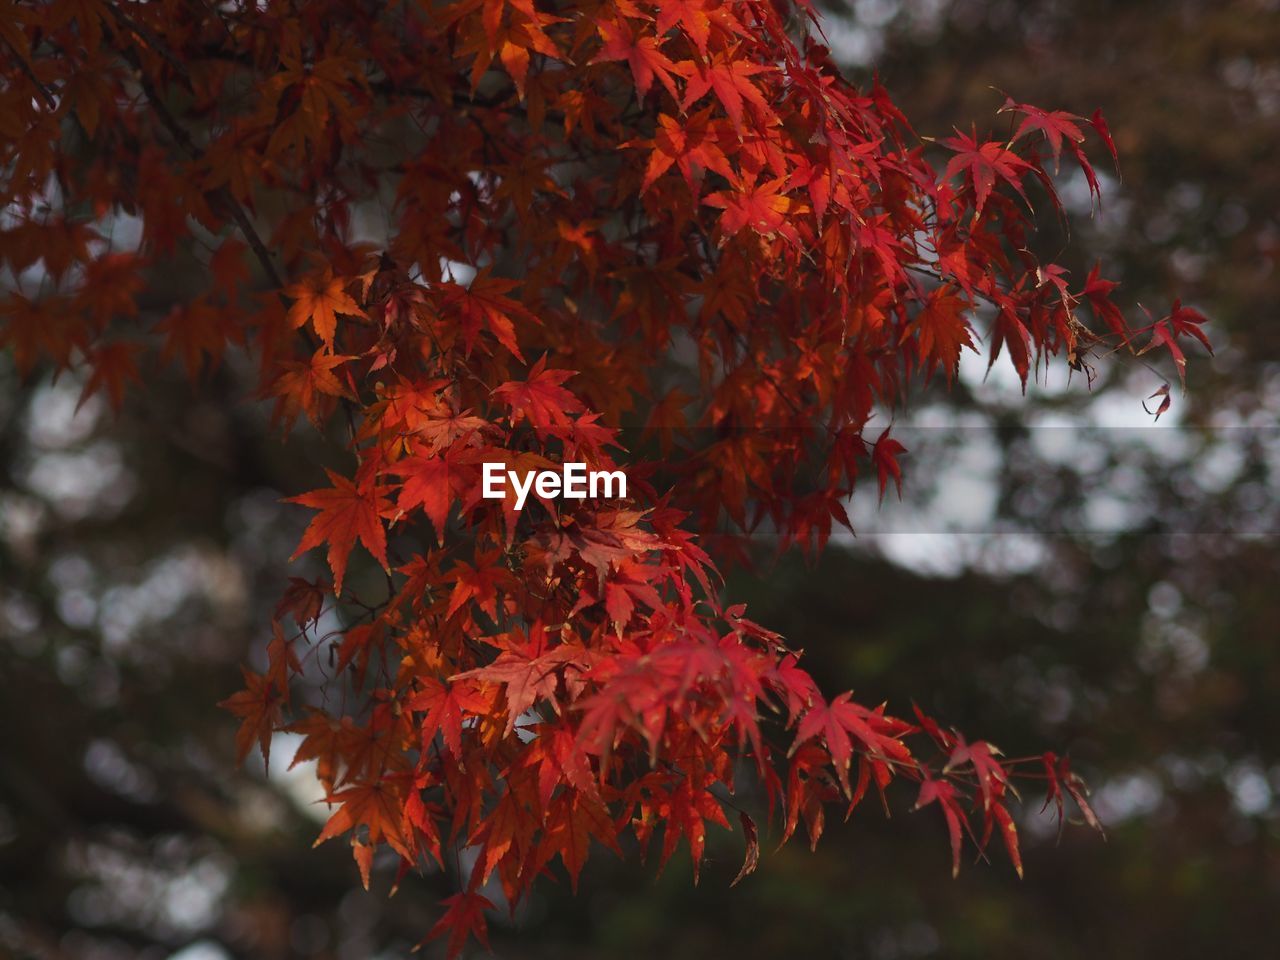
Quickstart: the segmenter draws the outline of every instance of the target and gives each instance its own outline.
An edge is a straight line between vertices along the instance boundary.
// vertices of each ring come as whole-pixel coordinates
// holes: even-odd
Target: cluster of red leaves
[[[992,362],[1005,349],[1024,384],[1035,364],[1058,354],[1079,370],[1093,345],[1148,339],[1185,364],[1178,342],[1204,319],[1185,307],[1141,330],[1129,330],[1096,269],[1082,284],[1029,253],[1030,195],[1056,196],[1052,175],[1065,151],[1097,194],[1099,183],[1082,145],[1089,130],[1114,154],[1105,123],[1009,102],[1017,124],[1005,140],[958,132],[935,147],[915,135],[882,88],[851,86],[815,41],[806,3],[710,0],[465,0],[449,5],[82,0],[33,4],[1,0],[0,262],[17,280],[0,303],[1,337],[21,369],[87,367],[86,392],[103,390],[117,407],[144,354],[201,376],[234,345],[252,351],[280,421],[341,428],[354,467],[294,501],[316,511],[298,549],[325,548],[333,583],[294,580],[280,607],[267,668],[224,704],[241,719],[240,754],[285,728],[304,735],[297,761],[314,760],[334,811],[319,840],[347,836],[366,883],[378,847],[418,870],[448,843],[476,850],[475,866],[437,927],[456,954],[471,933],[483,938],[494,878],[512,906],[556,860],[575,882],[592,846],[659,840],[664,863],[683,839],[698,864],[708,823],[724,827],[738,777],[751,773],[789,838],[801,824],[816,843],[828,805],[852,810],[869,790],[905,780],[944,815],[958,866],[965,833],[983,850],[994,831],[1022,870],[1008,799],[1021,766],[918,715],[912,722],[820,690],[782,639],[722,604],[715,563],[733,560],[733,540],[717,538],[715,562],[692,531],[771,529],[787,544],[822,548],[863,465],[875,466],[880,490],[902,481],[897,440],[862,435],[873,415],[940,370],[949,381],[986,324]],[[630,458],[630,501],[532,502],[522,511],[480,497],[482,462],[528,471],[571,460],[613,469],[631,427],[654,456]],[[208,282],[155,322],[139,299],[172,264],[206,263]],[[314,679],[322,647],[354,691],[343,709],[298,703],[298,678]],[[1066,760],[1033,761],[1061,815],[1065,794],[1094,822]],[[385,570],[380,596],[356,595],[347,566],[358,544]],[[138,243],[115,243],[110,227],[127,214],[141,227]],[[743,813],[748,873],[758,858],[756,825]]]

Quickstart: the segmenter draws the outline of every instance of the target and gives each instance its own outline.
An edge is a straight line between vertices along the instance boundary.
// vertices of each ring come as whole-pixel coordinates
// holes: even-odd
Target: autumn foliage
[[[916,711],[907,719],[817,687],[796,651],[724,594],[718,570],[749,555],[748,533],[768,530],[786,547],[822,549],[861,473],[883,492],[902,481],[902,445],[876,419],[930,378],[953,379],[964,349],[1007,355],[1023,382],[1052,360],[1086,371],[1091,351],[1167,349],[1182,374],[1181,340],[1200,338],[1202,316],[1183,306],[1141,328],[1128,326],[1097,269],[1081,281],[1029,252],[1034,205],[1061,209],[1054,184],[1061,163],[1080,171],[1095,199],[1101,186],[1085,148],[1115,156],[1105,122],[1008,101],[993,133],[918,137],[881,86],[855,87],[836,71],[805,3],[471,0],[450,4],[115,2],[0,3],[1,263],[13,281],[3,293],[1,338],[20,371],[77,369],[118,408],[149,369],[172,364],[196,381],[235,353],[252,358],[281,430],[320,428],[339,452],[325,486],[290,498],[313,513],[297,553],[322,550],[331,578],[290,580],[273,622],[267,665],[223,704],[238,717],[241,756],[287,729],[304,735],[296,761],[315,760],[333,812],[318,839],[348,842],[367,886],[378,850],[392,850],[404,874],[466,846],[476,855],[435,930],[457,954],[500,897],[513,906],[547,870],[577,878],[592,850],[655,850],[661,864],[685,844],[697,870],[711,826],[744,830],[746,876],[759,858],[757,825],[732,794],[748,780],[787,839],[800,829],[816,844],[828,810],[844,816],[869,794],[940,811],[958,870],[964,844],[1002,847],[1022,871],[1010,802],[1018,777],[1036,778],[1061,817],[1070,802],[1095,826],[1078,777],[1054,754],[1011,760]],[[571,460],[629,472],[629,501],[532,501],[522,510],[480,497],[483,462],[531,471]],[[146,292],[176,268],[203,280],[158,311]],[[312,701],[298,692],[319,671],[349,694]]]

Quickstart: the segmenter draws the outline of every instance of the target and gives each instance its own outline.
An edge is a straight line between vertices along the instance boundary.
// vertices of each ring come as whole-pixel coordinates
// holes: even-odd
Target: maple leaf
[[[784,697],[790,718],[794,721],[817,700],[822,696],[812,676],[808,672],[800,668],[797,657],[793,654],[787,654],[770,671],[767,678],[773,688]]]
[[[525,419],[539,431],[555,427],[567,426],[570,422],[569,414],[584,410],[583,404],[568,390],[561,385],[575,374],[572,370],[546,369],[545,354],[531,369],[525,382],[508,381],[494,389],[494,395],[509,405],[513,425]]]
[[[990,810],[993,802],[1003,791],[1008,783],[1008,778],[1003,768],[995,757],[1001,752],[991,744],[981,741],[969,743],[960,735],[944,768],[944,773],[964,764],[971,764],[978,781],[980,791],[983,801],[984,810]]]
[[[971,329],[966,318],[969,306],[965,299],[954,292],[951,288],[941,287],[932,292],[904,336],[917,331],[917,351],[921,362],[931,371],[941,365],[950,383],[957,371],[962,349],[966,347],[976,351],[971,336]]]
[[[1153,335],[1148,344],[1138,351],[1138,355],[1144,354],[1157,346],[1162,345],[1167,348],[1176,365],[1180,381],[1185,389],[1186,373],[1186,357],[1178,342],[1178,337],[1191,336],[1197,340],[1212,354],[1212,346],[1201,326],[1207,319],[1198,311],[1192,308],[1183,307],[1180,301],[1175,301],[1169,314],[1147,328]]]
[[[443,544],[451,497],[457,484],[455,468],[445,456],[405,458],[391,467],[391,471],[405,478],[397,499],[397,508],[404,513],[420,506],[428,516],[436,533],[438,543]]]
[[[485,699],[476,695],[469,685],[451,683],[447,685],[433,678],[420,678],[418,689],[406,704],[410,710],[425,713],[420,729],[424,753],[429,747],[437,733],[441,734],[444,745],[449,752],[457,758],[462,752],[461,740],[464,717],[469,714],[486,710],[489,704]]]
[[[469,410],[443,417],[434,417],[423,419],[415,432],[428,446],[430,452],[438,452],[461,439],[467,443],[478,442],[485,429],[490,426],[488,421],[479,417],[471,415]]]
[[[311,549],[328,543],[327,560],[334,575],[335,593],[341,594],[349,554],[358,540],[383,567],[387,569],[386,538],[381,518],[388,515],[392,505],[383,495],[385,488],[379,485],[372,471],[365,471],[354,481],[333,472],[326,470],[333,487],[290,498],[286,502],[297,503],[321,511],[310,522],[291,560]]]
[[[517,797],[515,785],[511,784],[473,835],[473,839],[481,848],[478,870],[482,882],[487,881],[492,872],[503,860],[513,856],[522,860],[531,849],[535,830],[535,823]]]
[[[1139,355],[1147,352],[1158,345],[1162,345],[1168,349],[1170,355],[1174,361],[1181,382],[1185,388],[1185,373],[1187,361],[1184,353],[1177,341],[1177,337],[1166,320],[1159,320],[1151,328],[1152,338],[1146,346],[1139,351]]]
[[[438,865],[444,865],[440,843],[440,833],[435,819],[438,814],[438,809],[425,803],[422,798],[422,790],[431,784],[427,776],[418,776],[414,780],[404,807],[404,830],[407,837],[417,841],[419,847],[430,853]]]
[[[708,52],[708,43],[711,37],[713,22],[731,30],[738,22],[726,9],[704,0],[664,0],[658,10],[656,30],[660,34],[665,34],[678,24],[686,36],[693,41],[700,54],[705,58]]]
[[[1088,825],[1105,836],[1101,823],[1087,800],[1087,789],[1082,779],[1072,771],[1068,757],[1059,757],[1051,751],[1044,754],[1041,759],[1047,785],[1045,807],[1052,803],[1056,806],[1060,827],[1065,818],[1063,791],[1072,797]]]
[[[591,62],[598,63],[627,60],[633,75],[639,98],[643,99],[656,77],[675,99],[679,96],[671,73],[677,68],[660,50],[661,41],[655,37],[636,33],[625,23],[601,19],[596,21],[596,26],[605,45]]]
[[[635,614],[637,599],[655,609],[661,607],[662,601],[656,590],[649,584],[616,577],[605,584],[604,604],[610,619],[619,635]]]
[[[801,718],[791,750],[792,755],[808,740],[819,737],[825,742],[845,794],[851,794],[848,773],[855,746],[869,754],[873,760],[911,761],[910,750],[897,738],[912,729],[909,724],[886,718],[881,711],[870,711],[853,701],[850,693],[846,692],[835,698],[828,704],[818,700],[811,705]]]
[[[664,395],[662,399],[653,405],[644,426],[642,437],[656,437],[663,455],[669,455],[676,438],[688,432],[688,421],[684,413],[685,408],[689,405],[693,398],[679,388],[675,388]]]
[[[1056,168],[1059,163],[1064,140],[1070,144],[1078,144],[1084,142],[1085,136],[1079,125],[1084,119],[1071,113],[1059,110],[1047,111],[1032,105],[1015,103],[1011,98],[1007,98],[1005,104],[999,109],[1001,113],[1011,111],[1022,114],[1023,120],[1010,141],[1011,144],[1033,132],[1041,132],[1049,144]]]
[[[742,867],[731,883],[731,887],[735,886],[755,871],[758,865],[760,853],[758,830],[754,821],[746,812],[740,812],[740,820],[744,833],[746,844],[746,850]]]
[[[1104,143],[1112,158],[1118,175],[1120,168],[1117,150],[1107,123],[1100,109],[1097,109],[1092,115],[1089,121]]]
[[[962,840],[962,831],[968,827],[968,822],[963,811],[955,785],[945,780],[926,777],[922,782],[914,809],[919,809],[936,801],[942,810],[946,823],[951,844],[952,856],[952,872],[953,878],[959,875]]]
[[[179,355],[189,378],[195,381],[207,360],[214,367],[224,354],[228,343],[240,342],[243,338],[239,327],[226,312],[202,298],[188,304],[176,304],[156,326],[156,331],[164,334],[165,342],[161,352],[162,361]]]
[[[276,607],[274,616],[277,620],[287,614],[293,617],[299,626],[305,626],[317,620],[322,610],[324,597],[333,590],[331,585],[319,580],[311,582],[299,577],[289,577],[289,584]]]
[[[978,222],[992,190],[999,181],[1007,182],[1026,201],[1026,195],[1022,183],[1023,176],[1032,168],[1028,162],[996,141],[978,142],[975,133],[965,134],[957,130],[955,136],[941,142],[957,153],[945,167],[944,177],[948,179],[963,174],[967,176],[975,196],[973,222]]]
[[[345,632],[338,647],[336,671],[340,673],[353,663],[356,665],[355,676],[357,685],[363,685],[370,659],[381,646],[385,637],[385,628],[381,622],[354,625]]]
[[[549,806],[555,790],[562,782],[598,802],[602,799],[589,758],[572,727],[563,721],[553,727],[548,724],[538,725],[538,737],[534,742],[534,751],[540,759],[538,777],[539,798],[544,808]]]
[[[386,842],[401,856],[408,858],[411,854],[402,830],[403,814],[403,780],[386,777],[380,777],[350,785],[326,797],[326,803],[339,805],[326,823],[312,846],[316,846],[359,827],[366,829],[369,844]]]
[[[714,56],[709,64],[692,61],[683,61],[675,65],[675,70],[686,78],[685,94],[681,106],[686,111],[709,92],[714,92],[735,128],[741,128],[746,104],[751,106],[757,118],[763,123],[774,118],[773,110],[752,77],[769,73],[769,68],[762,64],[751,63],[727,53],[719,53]]]
[[[598,840],[621,855],[615,839],[616,830],[607,810],[601,802],[573,789],[560,794],[554,799],[548,812],[538,858],[543,864],[558,854],[570,876],[571,888],[576,892],[579,875],[588,857],[592,840]]]
[[[138,344],[122,341],[100,345],[89,353],[88,360],[92,371],[83,389],[77,404],[77,409],[91,396],[104,389],[112,408],[117,414],[122,408],[126,386],[131,381],[140,381],[135,357],[141,348]]]
[[[718,143],[711,120],[711,111],[709,107],[681,120],[664,113],[660,115],[653,140],[646,143],[652,147],[640,192],[646,191],[675,164],[689,187],[693,191],[706,171],[713,171],[729,178],[733,178],[733,172],[725,155]]]
[[[514,729],[517,719],[540,700],[554,698],[558,680],[557,671],[568,660],[575,656],[575,651],[562,647],[544,651],[542,628],[535,628],[532,639],[528,643],[512,642],[489,666],[455,675],[450,678],[451,682],[469,678],[504,685],[506,693],[508,719],[505,732],[508,736]]]
[[[1011,309],[1007,307],[1000,309],[992,325],[991,340],[991,350],[988,366],[989,372],[999,357],[1002,347],[1007,345],[1011,361],[1025,390],[1031,367],[1032,337],[1029,329]]]
[[[665,865],[674,852],[679,841],[683,837],[689,844],[695,883],[697,882],[706,842],[706,822],[709,821],[728,829],[729,825],[720,802],[711,792],[700,785],[696,785],[688,778],[684,778],[659,805],[659,815],[664,825],[661,865]]]
[[[443,899],[440,904],[446,907],[445,913],[429,932],[425,942],[447,935],[446,956],[451,959],[460,955],[469,938],[473,936],[487,949],[489,944],[487,924],[483,911],[495,909],[493,903],[480,894],[468,890]]]
[[[495,563],[496,555],[478,557],[475,567],[460,561],[451,572],[455,585],[450,597],[445,617],[451,617],[473,600],[493,619],[497,619],[497,593],[499,588],[512,585],[510,574]]]
[[[441,285],[442,301],[446,309],[456,310],[461,318],[463,340],[466,352],[470,354],[482,325],[487,327],[497,340],[523,363],[524,358],[520,350],[513,320],[518,320],[530,325],[537,323],[533,314],[519,302],[504,295],[517,288],[518,282],[492,276],[490,269],[486,267],[480,271],[468,286],[450,282]]]
[[[1143,409],[1148,413],[1153,415],[1155,421],[1168,410],[1171,406],[1172,401],[1169,384],[1165,383],[1143,401]],[[1147,401],[1158,398],[1163,398],[1154,412],[1147,408]]]
[[[456,5],[465,9],[481,8],[481,23],[471,28],[459,52],[475,55],[471,76],[473,88],[477,88],[496,53],[514,82],[519,95],[524,98],[532,52],[551,59],[560,59],[561,53],[555,42],[546,32],[546,28],[565,19],[541,12],[528,0],[486,0],[483,4]]]
[[[1111,332],[1127,339],[1128,329],[1121,312],[1110,299],[1111,292],[1119,285],[1100,276],[1100,265],[1096,263],[1088,275],[1081,295],[1085,298],[1095,315],[1104,322]]]
[[[1164,320],[1176,336],[1191,336],[1198,340],[1211,355],[1213,352],[1212,346],[1202,326],[1208,320],[1203,314],[1193,308],[1184,307],[1179,300],[1174,300],[1170,313]]]
[[[286,288],[285,293],[293,302],[288,313],[288,322],[296,329],[310,322],[315,333],[329,350],[333,350],[338,314],[365,318],[365,313],[345,291],[346,281],[335,277],[327,268],[321,275],[312,277]]]
[[[786,178],[777,178],[752,186],[742,185],[739,190],[715,192],[706,196],[703,203],[724,209],[724,213],[720,220],[720,229],[730,238],[744,227],[749,227],[758,233],[767,235],[777,232],[793,240],[798,240],[798,234],[787,224],[786,215],[794,203],[784,192],[786,185]]]
[[[899,455],[908,451],[898,440],[889,437],[890,427],[886,427],[872,447],[872,460],[877,469],[880,501],[883,500],[889,478],[893,478],[900,499],[902,479],[901,468],[897,461]]]
[[[269,764],[270,745],[273,731],[280,726],[283,713],[284,701],[281,693],[268,677],[241,667],[245,688],[220,702],[218,706],[227,710],[242,720],[236,735],[237,761],[242,763],[256,742],[260,748],[264,759],[264,765]]]
[[[286,361],[281,364],[282,370],[271,391],[279,398],[273,417],[283,417],[287,429],[301,412],[319,427],[321,419],[320,397],[324,396],[354,399],[351,391],[333,372],[352,360],[350,356],[328,353],[321,348],[307,361]]]
[[[268,646],[268,659],[269,667],[267,673],[268,682],[280,696],[282,700],[287,701],[289,693],[289,676],[293,673],[301,673],[301,666],[291,644],[286,638],[278,620],[272,620],[272,639]]]
[[[303,763],[316,760],[316,777],[327,789],[332,789],[341,771],[347,764],[346,760],[351,731],[349,724],[345,726],[318,709],[310,708],[304,718],[288,725],[285,729],[289,732],[302,735],[302,739],[289,766],[290,770]]]
[[[1093,197],[1100,200],[1101,196],[1100,185],[1095,171],[1081,146],[1086,138],[1079,125],[1085,122],[1083,118],[1065,111],[1046,111],[1032,105],[1015,103],[1010,97],[999,112],[1012,111],[1023,115],[1024,119],[1011,140],[1010,145],[1029,133],[1038,131],[1043,134],[1050,147],[1056,173],[1060,165],[1061,152],[1064,145],[1070,150],[1086,179]],[[1096,113],[1092,124],[1109,148],[1118,168],[1114,146],[1100,113]],[[1057,199],[1051,185],[1046,182],[1051,194]]]
[[[1019,878],[1023,877],[1024,871],[1016,826],[1007,807],[1000,803],[996,803],[992,808],[992,813],[1000,828],[1000,835]]]

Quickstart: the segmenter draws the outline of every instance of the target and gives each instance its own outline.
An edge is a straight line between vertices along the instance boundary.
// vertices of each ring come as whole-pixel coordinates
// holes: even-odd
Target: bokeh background
[[[871,485],[853,509],[860,536],[834,544],[815,566],[790,556],[733,576],[729,591],[801,648],[826,686],[909,710],[910,699],[1015,754],[1065,748],[1091,782],[1108,837],[1069,826],[1063,839],[1030,791],[1021,817],[1027,878],[1020,882],[999,854],[951,879],[944,825],[900,796],[892,820],[868,802],[846,823],[832,822],[818,851],[768,842],[759,872],[731,891],[742,837],[715,836],[699,887],[681,854],[663,872],[598,852],[576,895],[550,881],[508,922],[492,922],[495,953],[506,958],[904,957],[1184,958],[1280,956],[1280,287],[1280,5],[1273,0],[860,0],[827,6],[826,36],[838,59],[860,80],[878,73],[923,135],[1008,123],[994,114],[1006,93],[1021,101],[1107,116],[1122,157],[1123,180],[1107,177],[1104,211],[1091,217],[1084,183],[1065,181],[1073,234],[1048,218],[1037,242],[1081,272],[1098,260],[1124,284],[1122,302],[1162,310],[1174,294],[1212,316],[1216,358],[1192,358],[1189,390],[1157,424],[1140,407],[1162,379],[1134,360],[1099,358],[1093,391],[1055,367],[1022,395],[1012,371],[967,360],[956,389],[929,395],[899,416],[896,432],[912,450],[905,495],[877,509]],[[0,957],[185,959],[402,957],[432,924],[449,875],[411,880],[390,900],[385,869],[366,894],[342,843],[309,849],[325,813],[306,767],[234,768],[233,721],[213,705],[236,687],[238,662],[258,657],[306,513],[279,500],[316,482],[326,457],[324,440],[301,428],[282,446],[265,407],[239,402],[254,373],[234,358],[199,386],[159,373],[117,419],[93,399],[78,409],[75,378],[19,384],[7,359],[0,360]],[[157,315],[182,288],[151,290]],[[282,736],[272,755],[287,761],[293,746]]]

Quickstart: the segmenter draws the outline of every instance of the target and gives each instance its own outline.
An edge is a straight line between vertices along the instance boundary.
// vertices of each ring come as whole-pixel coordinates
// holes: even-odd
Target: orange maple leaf
[[[304,412],[313,423],[319,426],[326,408],[321,403],[322,396],[352,398],[352,393],[333,371],[354,358],[340,354],[326,354],[323,349],[316,352],[308,361],[284,361],[281,365],[285,370],[277,379],[271,391],[279,397],[273,419],[283,416],[286,428],[290,427],[299,412]]]
[[[368,842],[373,845],[384,841],[405,858],[412,857],[402,828],[404,799],[403,780],[382,776],[369,782],[358,783],[331,794],[326,798],[327,802],[341,804],[328,820],[314,843],[316,847],[326,841],[363,825],[368,830]]]
[[[268,763],[273,730],[281,724],[284,700],[280,692],[270,678],[241,667],[246,688],[219,702],[218,706],[241,718],[242,722],[236,734],[237,761],[242,763],[256,742],[260,748],[264,759],[264,764]]]
[[[337,323],[337,314],[359,317],[366,316],[361,308],[345,291],[346,281],[334,277],[327,268],[321,276],[309,278],[286,289],[285,294],[294,301],[287,317],[292,327],[299,328],[310,321],[314,330],[328,349],[332,352]]]

